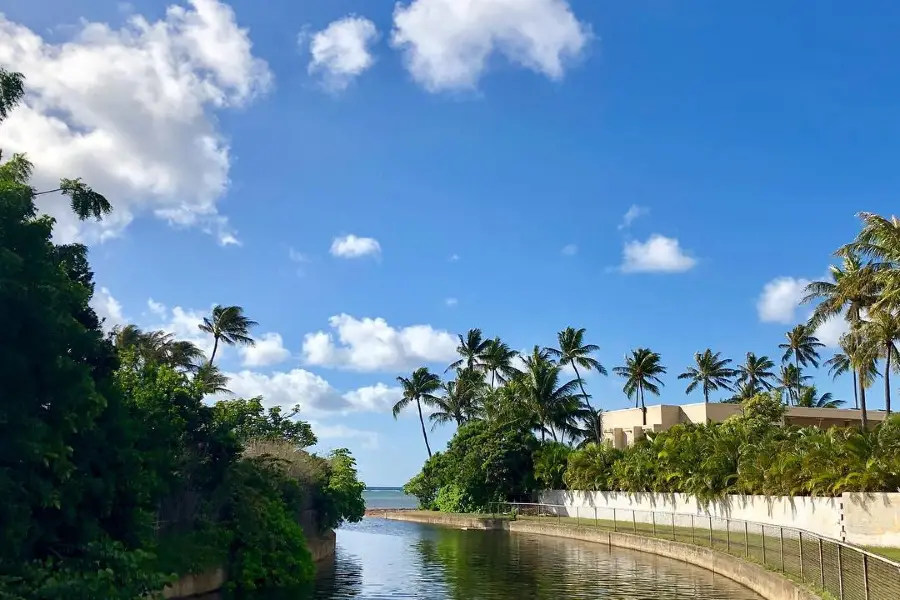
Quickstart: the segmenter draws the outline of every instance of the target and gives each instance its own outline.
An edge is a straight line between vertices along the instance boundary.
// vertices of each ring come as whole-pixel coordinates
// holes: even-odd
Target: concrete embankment
[[[594,528],[498,518],[419,511],[402,511],[370,515],[390,519],[469,529],[495,529],[518,533],[545,535],[600,543],[659,555],[692,564],[733,580],[747,587],[768,600],[819,600],[818,596],[788,579],[761,566],[711,549],[684,543],[623,533],[618,533]]]

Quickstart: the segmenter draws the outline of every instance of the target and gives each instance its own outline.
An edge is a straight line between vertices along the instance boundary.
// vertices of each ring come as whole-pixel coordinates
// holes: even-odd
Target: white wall
[[[900,547],[900,493],[888,493],[868,494],[855,493],[842,495],[843,504],[844,529],[847,542],[860,545]]]

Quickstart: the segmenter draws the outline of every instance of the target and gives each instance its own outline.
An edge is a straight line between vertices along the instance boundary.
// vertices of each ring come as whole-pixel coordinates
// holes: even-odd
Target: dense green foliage
[[[311,579],[313,567],[301,524],[304,512],[322,513],[319,529],[362,518],[362,490],[352,457],[344,450],[324,459],[302,451],[316,440],[308,424],[296,419],[298,411],[264,410],[261,399],[235,399],[210,406],[204,396],[225,386],[226,379],[196,346],[165,333],[124,326],[106,336],[90,303],[95,288],[85,245],[53,243],[53,218],[39,214],[30,182],[31,165],[22,154],[0,163],[0,314],[5,315],[0,355],[0,598],[61,600],[132,599],[151,596],[179,574],[225,565],[234,590],[292,586]],[[224,344],[254,344],[248,332],[253,324],[238,307],[218,307],[200,328]],[[80,181],[63,179],[55,193],[66,195],[79,218],[101,218],[112,210],[105,198]],[[0,69],[0,121],[22,96],[22,76]],[[288,458],[251,452],[256,443],[277,444]]]

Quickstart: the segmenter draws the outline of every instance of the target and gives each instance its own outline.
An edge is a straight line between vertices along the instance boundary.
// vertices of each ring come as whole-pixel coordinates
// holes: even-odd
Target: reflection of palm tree
[[[666,368],[661,365],[661,358],[659,354],[646,348],[640,348],[632,351],[631,355],[625,357],[625,365],[613,369],[614,373],[626,379],[623,390],[627,397],[634,399],[636,407],[640,406],[642,411],[643,425],[646,426],[647,422],[645,398],[645,391],[657,396],[660,392],[660,386],[664,385],[659,376],[666,373]]]
[[[722,359],[719,352],[713,353],[709,348],[702,353],[695,353],[695,366],[688,367],[685,372],[679,375],[677,379],[686,379],[691,380],[685,393],[689,394],[699,386],[702,386],[705,404],[709,402],[709,392],[721,389],[732,390],[730,381],[736,372],[727,366],[733,361],[729,359]]]
[[[259,324],[244,315],[243,308],[239,306],[227,306],[216,305],[212,311],[211,317],[204,317],[203,321],[198,328],[214,337],[214,346],[208,363],[212,365],[216,356],[219,343],[221,342],[227,345],[235,345],[254,346],[255,342],[249,333],[250,329]]]
[[[401,411],[414,401],[417,407],[423,436],[428,454],[430,459],[432,455],[428,440],[422,410],[422,402],[430,406],[435,402],[436,398],[434,394],[441,386],[440,378],[429,371],[427,367],[421,367],[412,373],[410,378],[397,377],[397,381],[401,384],[402,392],[402,398],[394,405],[392,412],[395,420]]]
[[[558,333],[558,341],[559,347],[549,349],[550,354],[558,359],[560,366],[572,365],[578,382],[584,402],[590,415],[589,420],[593,427],[592,435],[597,443],[602,442],[602,416],[599,408],[595,411],[584,388],[583,381],[578,370],[579,365],[586,371],[595,371],[603,375],[607,375],[606,368],[597,360],[590,355],[600,350],[597,345],[584,343],[585,328],[575,329],[570,326]]]
[[[799,380],[800,367],[810,365],[818,368],[818,348],[825,347],[813,333],[813,329],[808,325],[801,324],[796,326],[790,331],[786,333],[787,342],[780,344],[779,348],[784,349],[783,361],[788,362],[792,357],[798,374],[798,381],[796,389],[796,398],[798,398],[801,392]]]

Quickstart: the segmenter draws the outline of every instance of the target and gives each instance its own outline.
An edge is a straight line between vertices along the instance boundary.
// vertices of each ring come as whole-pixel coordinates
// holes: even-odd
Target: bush
[[[535,478],[542,486],[548,489],[565,489],[564,475],[566,471],[569,458],[573,451],[571,447],[558,442],[548,442],[543,444],[535,451],[534,458]]]
[[[623,456],[621,452],[606,444],[590,443],[582,449],[571,452],[568,458],[567,467],[564,478],[567,489],[596,491],[612,489],[612,465]]]

